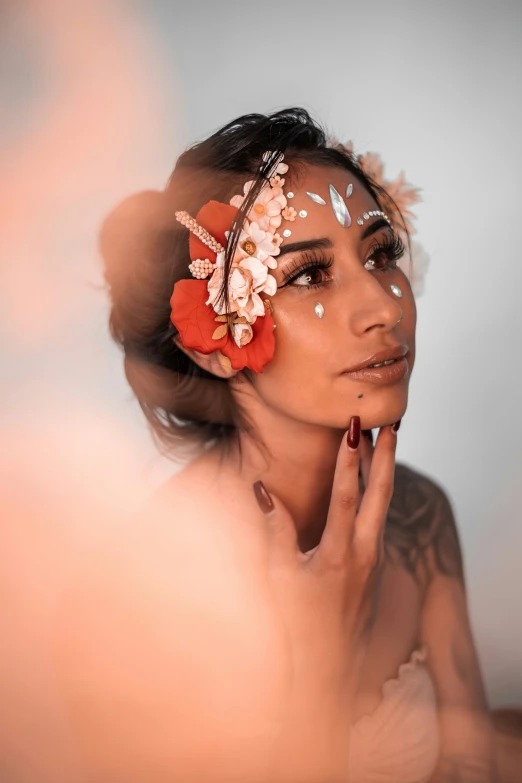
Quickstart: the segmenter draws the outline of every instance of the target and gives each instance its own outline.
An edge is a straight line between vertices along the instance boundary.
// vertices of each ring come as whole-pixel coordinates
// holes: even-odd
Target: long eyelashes
[[[385,273],[391,273],[397,270],[397,261],[404,255],[405,247],[399,236],[394,233],[382,238],[379,243],[373,246],[365,262],[365,267],[371,260],[373,263],[368,270]],[[308,271],[316,270],[326,272],[331,268],[334,262],[333,256],[327,256],[323,251],[304,252],[300,258],[290,263],[288,267],[282,272],[283,283],[279,288],[288,286]],[[329,280],[322,280],[318,282],[293,287],[309,290],[325,284]],[[385,266],[376,266],[380,256]]]
[[[393,233],[392,235],[388,235],[381,240],[376,246],[373,246],[365,264],[372,259],[375,263],[376,256],[383,255],[387,264],[382,268],[372,267],[377,271],[388,273],[396,270],[397,267],[396,262],[405,254],[405,246],[402,240],[397,234]]]
[[[333,256],[328,256],[323,252],[305,252],[302,253],[301,258],[294,261],[283,271],[282,275],[284,283],[280,288],[287,286],[306,272],[313,269],[317,269],[327,271],[333,265],[334,261]],[[318,285],[313,283],[306,286],[301,286],[307,288],[312,288]]]

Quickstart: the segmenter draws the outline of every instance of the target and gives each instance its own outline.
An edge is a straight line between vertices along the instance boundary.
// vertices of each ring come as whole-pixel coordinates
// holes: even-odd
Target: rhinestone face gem
[[[311,192],[306,192],[306,195],[313,201],[318,204],[322,205],[326,205],[326,201],[316,194]]]
[[[289,192],[286,194],[286,198],[290,199],[294,197],[294,193],[293,192]]]
[[[318,302],[316,302],[314,308],[315,314],[316,314],[318,318],[322,319],[324,315],[324,309],[322,305]]]
[[[353,184],[351,183],[347,186],[346,193],[346,197],[348,198],[352,195],[353,189]]]
[[[390,287],[392,291],[397,297],[402,298],[403,295],[401,289],[397,286],[393,284],[389,286]]]
[[[306,210],[302,210],[299,212],[299,216],[302,218],[306,218],[307,217],[307,213]]]
[[[292,233],[291,230],[287,229],[286,228],[283,232],[283,236],[286,237],[290,237]]]
[[[358,219],[357,217],[357,222],[359,225],[363,225],[364,221],[360,216]]]
[[[348,228],[351,224],[351,216],[342,198],[334,186],[330,184],[329,186],[330,198],[333,210],[337,220],[343,227]]]
[[[363,218],[366,220],[370,219],[369,218],[369,214],[366,212],[364,213],[363,214]]]

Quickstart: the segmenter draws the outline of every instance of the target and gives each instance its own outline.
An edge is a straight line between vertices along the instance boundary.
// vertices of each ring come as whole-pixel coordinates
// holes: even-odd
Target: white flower
[[[277,287],[277,281],[273,275],[268,274],[263,290],[264,293],[270,296],[276,295]]]
[[[278,187],[273,188],[269,186],[264,186],[250,210],[247,216],[250,221],[258,224],[259,228],[265,231],[274,232],[280,225],[282,221],[281,212],[286,206],[287,202],[286,198],[283,194],[282,188]],[[252,185],[252,181],[248,181],[244,187],[244,196],[234,196],[229,203],[237,208],[241,207]]]
[[[271,268],[277,268],[277,263],[272,256],[279,255],[280,251],[279,247],[280,243],[274,238],[274,234],[260,229],[257,222],[247,223],[240,234],[236,252],[236,258],[253,257],[257,258]]]
[[[253,334],[252,326],[248,323],[233,323],[233,335],[235,343],[238,347],[242,347],[247,344],[252,340]]]
[[[228,291],[229,302],[227,307],[225,302],[221,300],[220,295],[223,284],[223,267],[216,268],[208,284],[209,297],[206,303],[212,305],[216,313],[220,315],[229,312],[236,312],[240,316],[244,316],[249,323],[254,323],[257,317],[265,314],[264,304],[259,294],[264,291],[269,295],[273,295],[277,289],[275,278],[268,274],[268,267],[256,257],[247,257],[234,264],[229,278]]]
[[[254,180],[250,180],[245,183],[243,190],[243,196],[239,195],[234,196],[230,201],[231,205],[236,207],[240,209],[244,201],[250,190],[254,184]]]

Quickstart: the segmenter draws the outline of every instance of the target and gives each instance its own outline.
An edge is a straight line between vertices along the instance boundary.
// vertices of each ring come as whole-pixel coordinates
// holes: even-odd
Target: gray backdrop
[[[120,355],[108,337],[95,233],[102,216],[116,201],[134,190],[162,187],[181,149],[240,114],[298,105],[311,110],[341,140],[354,139],[357,152],[379,151],[391,179],[403,168],[409,181],[423,188],[423,203],[416,206],[418,238],[432,257],[423,294],[418,301],[417,360],[411,384],[409,408],[401,426],[397,458],[436,478],[447,490],[455,509],[463,544],[472,621],[492,705],[522,705],[521,533],[522,480],[520,359],[522,271],[520,242],[521,4],[513,2],[293,2],[99,2],[51,3],[41,10],[19,2],[2,5],[0,98],[6,110],[0,133],[3,169],[2,262],[2,422],[17,440],[40,429],[60,435],[61,447],[76,454],[92,446],[88,468],[94,472],[109,429],[121,445],[110,452],[124,474],[129,452],[132,473],[153,487],[176,468],[156,454],[140,411],[125,382]],[[82,431],[76,423],[79,411],[89,423]]]

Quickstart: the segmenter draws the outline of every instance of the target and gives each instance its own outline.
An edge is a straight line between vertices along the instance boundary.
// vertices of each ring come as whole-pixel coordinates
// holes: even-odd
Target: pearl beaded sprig
[[[214,272],[215,266],[209,259],[198,259],[189,264],[189,270],[193,276],[198,279],[205,279]]]
[[[217,254],[224,252],[225,248],[200,225],[185,211],[177,211],[175,214],[176,220],[189,229],[193,233],[207,246],[214,252]]]

